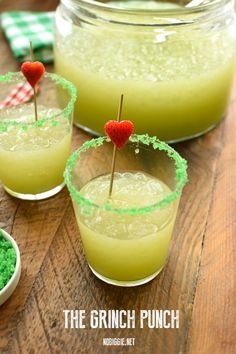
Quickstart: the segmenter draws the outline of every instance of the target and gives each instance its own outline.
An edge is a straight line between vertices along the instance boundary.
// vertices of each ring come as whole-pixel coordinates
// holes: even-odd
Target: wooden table
[[[0,188],[0,226],[13,235],[20,247],[22,258],[22,274],[18,288],[9,300],[0,308],[0,353],[29,353],[33,354],[58,353],[146,353],[169,354],[175,353],[208,354],[236,353],[236,308],[235,263],[236,167],[236,119],[236,86],[227,117],[216,129],[202,137],[174,146],[189,162],[189,183],[185,189],[181,202],[170,252],[166,266],[161,275],[149,284],[135,288],[118,288],[104,284],[93,276],[86,263],[69,195],[66,189],[51,199],[36,203],[20,201],[11,197]],[[64,329],[64,309],[83,309],[88,312],[93,309],[180,309],[180,329]],[[39,2],[2,0],[0,4],[0,10],[50,10],[55,8],[57,1],[47,0]],[[0,33],[0,73],[20,69],[10,51],[4,36]],[[102,345],[102,337],[135,337],[135,347],[106,347]],[[75,127],[74,133],[73,148],[80,146],[89,137]]]

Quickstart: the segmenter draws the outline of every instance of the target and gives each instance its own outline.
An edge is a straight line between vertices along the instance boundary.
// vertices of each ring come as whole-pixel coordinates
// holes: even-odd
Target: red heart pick
[[[45,69],[44,65],[40,62],[39,61],[31,62],[27,61],[29,62],[24,62],[21,67],[21,70],[23,74],[33,89],[35,86],[42,77],[44,75]]]
[[[129,139],[130,135],[133,133],[134,127],[133,123],[132,122],[128,120],[124,120],[119,122],[114,120],[110,120],[105,124],[104,128],[106,133],[110,138],[119,150],[120,149],[126,144]]]

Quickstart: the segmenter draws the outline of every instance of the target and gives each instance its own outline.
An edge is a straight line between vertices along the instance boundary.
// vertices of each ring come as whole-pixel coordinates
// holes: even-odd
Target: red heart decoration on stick
[[[31,86],[33,88],[34,88],[36,84],[37,84],[44,74],[45,70],[45,69],[44,65],[41,62],[37,61],[33,62],[27,61],[29,62],[24,62],[21,67],[21,70],[23,74]]]
[[[128,120],[119,121],[111,120],[105,124],[104,128],[106,133],[110,138],[119,150],[120,149],[126,144],[134,130],[134,126],[132,122]]]

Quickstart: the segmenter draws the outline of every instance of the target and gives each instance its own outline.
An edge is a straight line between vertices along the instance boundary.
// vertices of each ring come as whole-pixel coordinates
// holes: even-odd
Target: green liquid
[[[6,133],[0,133],[0,179],[3,185],[14,192],[25,194],[36,194],[46,192],[60,185],[64,181],[63,174],[67,158],[69,157],[71,144],[71,129],[70,122],[66,119],[61,118],[57,126],[52,126],[50,121],[39,127],[32,126],[25,130],[20,127],[10,127]],[[31,122],[36,118],[32,115],[33,109],[32,105],[23,105],[22,107],[10,110],[12,116],[4,117],[10,119],[16,119],[20,122]],[[39,117],[46,117],[48,114],[53,115],[61,112],[57,109],[50,109],[39,105],[38,112]],[[3,111],[2,115],[7,114]]]
[[[170,205],[154,211],[145,213],[137,216],[127,215],[119,215],[116,213],[103,211],[97,207],[91,215],[84,214],[80,206],[74,203],[75,211],[86,255],[89,263],[96,272],[105,277],[113,280],[124,281],[132,281],[142,279],[149,276],[162,269],[166,258],[176,215],[176,202]],[[160,181],[152,177],[141,172],[126,172],[124,173],[116,173],[115,176],[111,201],[113,207],[119,208],[143,207],[152,205],[163,199],[165,195],[171,192],[167,185]],[[81,194],[98,205],[102,205],[107,202],[110,178],[110,175],[99,177],[91,181],[80,190]]]

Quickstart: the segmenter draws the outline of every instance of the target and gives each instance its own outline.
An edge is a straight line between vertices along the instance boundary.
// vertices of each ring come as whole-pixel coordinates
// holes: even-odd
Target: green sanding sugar
[[[1,230],[0,231],[0,290],[3,289],[8,282],[12,276],[15,270],[16,262],[16,253],[14,248],[13,247],[11,242],[3,237]]]

